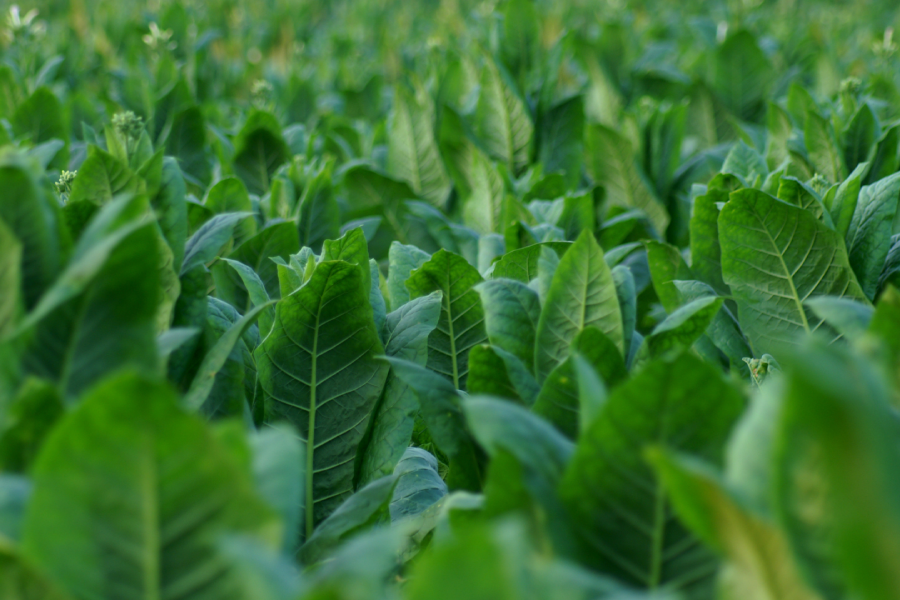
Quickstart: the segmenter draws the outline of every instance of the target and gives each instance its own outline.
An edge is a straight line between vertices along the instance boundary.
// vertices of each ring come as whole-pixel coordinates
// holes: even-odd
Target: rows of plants
[[[879,600],[900,597],[900,418],[900,74],[892,28],[900,16],[891,3],[693,2],[683,6],[532,2],[308,3],[159,2],[145,11],[110,11],[99,1],[56,3],[49,14],[10,9],[0,52],[0,598],[13,600],[340,599]]]

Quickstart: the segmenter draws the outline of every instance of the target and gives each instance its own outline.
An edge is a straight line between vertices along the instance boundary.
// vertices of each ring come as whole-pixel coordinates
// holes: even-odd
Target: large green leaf
[[[64,407],[58,391],[52,384],[35,379],[27,379],[9,405],[4,407],[0,419],[0,472],[13,473],[24,473],[29,470],[45,439],[64,412]]]
[[[492,158],[503,163],[512,175],[522,172],[530,162],[534,141],[534,128],[527,106],[515,84],[504,67],[489,57],[486,57],[482,69],[480,93],[474,116],[476,133],[487,151]]]
[[[691,301],[676,310],[658,325],[654,329],[645,339],[648,350],[651,356],[656,356],[671,350],[681,348],[689,348],[702,337],[722,307],[723,299],[713,296],[704,296]]]
[[[446,478],[450,489],[480,490],[483,484],[483,471],[482,460],[477,448],[469,433],[464,415],[460,407],[461,394],[447,379],[428,369],[406,360],[388,357],[392,372],[407,385],[417,396],[419,403],[419,415],[436,447],[450,459],[450,471]]]
[[[665,208],[652,190],[649,183],[635,160],[634,152],[628,139],[616,131],[603,125],[593,124],[585,130],[587,169],[593,180],[605,188],[607,201],[612,205],[630,208],[637,208],[644,212],[658,232],[664,233],[670,219]]]
[[[390,475],[411,440],[419,402],[413,390],[393,373],[389,373],[384,392],[373,414],[372,429],[366,440],[360,474],[360,482],[367,483],[381,476]],[[424,367],[428,358],[428,338],[437,325],[442,305],[440,292],[435,292],[408,302],[387,315],[383,336],[386,356],[400,358]]]
[[[283,535],[281,545],[282,552],[292,556],[299,542],[303,518],[305,478],[303,476],[305,447],[293,428],[285,424],[276,424],[257,432],[251,436],[249,441],[252,452],[252,470],[257,492],[280,515],[283,525]]]
[[[792,535],[793,547],[810,577],[830,598],[845,597],[844,586],[854,596],[869,599],[894,597],[900,589],[900,579],[895,569],[900,552],[897,534],[900,529],[900,492],[893,474],[900,460],[894,441],[900,431],[889,388],[882,373],[869,358],[851,352],[846,347],[809,345],[786,361],[785,405],[777,467],[777,483],[774,489],[785,528]]]
[[[278,266],[272,259],[277,258],[288,260],[291,255],[300,249],[296,227],[290,222],[279,222],[266,227],[244,242],[228,255],[229,259],[235,260],[251,268],[258,276],[270,298],[277,298],[281,296],[278,278]],[[242,311],[249,307],[252,299],[244,281],[236,272],[222,264],[215,264],[212,270],[216,288],[216,295],[237,307]]]
[[[397,481],[396,477],[385,477],[370,483],[348,498],[329,515],[306,541],[299,551],[299,558],[308,566],[324,560],[342,542],[362,530],[388,521],[390,517],[389,507]]]
[[[900,196],[900,174],[895,174],[872,185],[862,187],[845,238],[849,261],[865,294],[869,300],[873,300],[878,287],[878,281],[891,244],[891,235]]]
[[[553,105],[541,119],[538,158],[546,173],[561,172],[565,178],[566,183],[573,188],[579,183],[584,159],[584,139],[583,132],[585,120],[584,109],[584,101],[582,96],[574,96]]]
[[[368,302],[369,288],[364,283],[360,267],[339,260],[319,263],[306,285],[277,303],[274,329],[255,352],[260,382],[265,395],[266,421],[286,420],[294,425],[307,445],[306,462],[306,536],[311,535],[315,524],[320,522],[353,493],[354,464],[358,446],[367,427],[371,412],[382,391],[388,367],[374,358],[384,351],[374,324],[372,310]]]
[[[493,265],[492,277],[513,279],[528,284],[539,275],[539,264],[543,250],[552,250],[559,258],[573,245],[568,242],[547,242],[534,244],[508,252]]]
[[[178,409],[175,396],[167,387],[132,374],[122,374],[94,388],[48,439],[33,470],[34,494],[27,511],[22,543],[24,556],[77,598],[217,598],[242,598],[236,591],[234,572],[215,550],[216,537],[227,532],[244,533],[272,546],[277,542],[281,525],[254,493],[249,472],[237,464],[202,421]]]
[[[505,4],[503,15],[502,40],[500,47],[500,56],[507,68],[519,84],[520,89],[525,90],[525,85],[528,81],[527,77],[538,62],[541,49],[541,26],[539,14],[532,0],[513,0]]]
[[[826,178],[829,182],[836,183],[843,180],[847,174],[843,156],[835,135],[833,123],[815,112],[808,112],[804,126],[804,139],[810,160],[816,172]]]
[[[727,202],[729,193],[741,187],[738,181],[734,176],[719,174],[709,183],[706,194],[694,198],[690,227],[691,268],[698,278],[709,285],[720,294],[731,294],[723,279],[721,261],[721,251],[718,226],[719,204]]]
[[[539,386],[524,362],[501,348],[485,344],[473,347],[469,356],[469,367],[468,392],[472,394],[485,394],[509,399],[527,406],[532,405],[540,390]]]
[[[71,596],[64,593],[52,582],[45,576],[10,550],[0,545],[0,596],[9,600],[70,600]]]
[[[279,124],[272,114],[256,110],[250,115],[235,140],[234,168],[236,173],[246,184],[250,192],[260,195],[268,191],[271,183],[271,178],[278,167],[290,159],[290,151],[282,136]]]
[[[822,294],[866,301],[865,297],[851,269],[843,242],[835,232],[808,211],[773,198],[765,193],[749,189],[735,192],[722,210],[719,219],[723,275],[737,301],[741,326],[758,356],[781,344],[796,342],[797,334],[814,332],[823,322],[807,310],[802,303]]]
[[[393,106],[388,125],[388,150],[387,167],[389,173],[409,183],[414,192],[439,208],[443,208],[450,190],[450,180],[444,168],[435,138],[434,127],[434,111],[430,104],[431,100],[424,94],[412,94],[400,85],[394,91]]]
[[[21,355],[25,372],[57,383],[67,399],[73,398],[108,372],[127,365],[152,371],[156,369],[155,328],[160,296],[158,246],[162,242],[155,224],[141,220],[147,209],[146,200],[122,198],[107,205],[94,219],[83,235],[66,269],[22,324],[27,346]]]
[[[391,245],[389,252],[389,262],[388,301],[391,309],[396,310],[410,300],[410,293],[406,286],[406,282],[412,272],[422,266],[430,258],[429,254],[414,246],[401,244],[395,241]]]
[[[579,441],[559,490],[574,522],[579,524],[577,532],[584,545],[582,559],[594,568],[647,588],[687,589],[704,586],[715,572],[716,562],[679,521],[671,519],[667,500],[659,479],[644,461],[643,455],[647,446],[660,445],[721,462],[724,444],[732,426],[744,407],[741,395],[712,367],[687,353],[674,359],[652,362],[630,380],[612,392],[596,420],[589,425]]]
[[[569,346],[580,331],[594,325],[610,338],[619,350],[623,349],[622,316],[619,308],[615,284],[601,249],[590,231],[584,231],[562,258],[554,276],[542,310],[536,334],[535,371],[539,382],[543,381],[552,370],[567,357]]]
[[[435,329],[429,337],[428,367],[448,378],[457,389],[465,389],[468,366],[468,353],[471,348],[487,341],[484,324],[484,312],[480,298],[474,287],[482,281],[480,274],[461,256],[441,249],[420,267],[412,272],[406,284],[412,298],[422,297],[435,291],[442,292],[442,306],[440,319]]]
[[[299,214],[298,225],[300,246],[308,246],[315,252],[319,252],[324,242],[329,239],[337,239],[340,234],[340,210],[333,191],[332,178],[333,162],[325,162],[311,175],[298,202],[298,210]]]
[[[523,362],[528,369],[533,369],[534,364],[535,338],[541,311],[540,303],[537,294],[522,282],[501,278],[486,281],[475,286],[484,307],[486,332],[491,344],[511,353]]]
[[[0,152],[0,186],[4,191],[0,198],[0,218],[21,244],[21,256],[22,298],[26,309],[32,308],[46,288],[50,285],[65,263],[66,238],[62,218],[56,200],[48,193],[40,182],[38,168],[34,163],[13,152]]]
[[[25,138],[34,146],[52,139],[56,139],[66,142],[68,137],[64,118],[65,114],[60,102],[54,93],[46,87],[38,87],[25,101],[20,104],[14,113],[10,115],[13,129],[17,137]]]
[[[126,193],[137,193],[145,190],[146,185],[140,176],[126,165],[111,154],[95,146],[89,146],[88,155],[78,172],[72,186],[69,202],[87,201],[97,204],[103,204],[113,199],[116,195]]]
[[[729,491],[709,466],[694,460],[655,452],[653,462],[679,517],[695,535],[727,558],[727,563],[721,570],[719,587],[725,597],[752,600],[779,600],[789,598],[800,600],[820,600],[819,596],[806,585],[797,569],[783,533],[771,522],[743,506],[739,498]]]
[[[585,363],[602,377],[602,383],[609,387],[617,385],[626,378],[627,373],[624,362],[619,350],[611,340],[596,327],[587,327],[576,336],[571,345],[569,357],[553,369],[544,382],[532,408],[534,412],[547,420],[572,439],[576,438],[580,429],[589,424],[581,411],[581,395],[576,358]]]
[[[236,226],[242,219],[252,216],[248,213],[228,213],[216,215],[202,225],[191,237],[187,242],[185,246],[184,258],[180,272],[182,276],[196,266],[205,264],[212,260],[232,237]]]
[[[753,34],[746,30],[741,29],[729,35],[716,49],[713,56],[710,82],[716,94],[731,114],[739,119],[752,122],[759,121],[765,108],[764,101],[767,92],[773,81],[771,76],[772,66]]]
[[[0,337],[4,336],[11,331],[15,320],[21,310],[22,266],[22,245],[15,235],[0,218],[0,288],[7,291],[0,300]]]

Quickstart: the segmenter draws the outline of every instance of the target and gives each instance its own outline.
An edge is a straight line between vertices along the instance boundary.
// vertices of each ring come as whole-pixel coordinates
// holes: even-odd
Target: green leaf
[[[465,389],[468,370],[468,353],[471,348],[487,341],[484,324],[484,313],[479,295],[473,288],[483,280],[478,271],[459,255],[441,249],[420,267],[412,272],[406,283],[411,298],[417,298],[439,290],[442,294],[442,307],[440,319],[436,328],[429,337],[429,350],[428,367],[448,378],[457,389]]]
[[[698,278],[708,284],[719,294],[730,295],[730,290],[723,280],[721,261],[721,252],[718,223],[719,211],[718,204],[727,202],[729,193],[739,188],[741,184],[734,176],[718,175],[708,184],[707,193],[695,198],[690,223],[690,232],[691,268]]]
[[[686,353],[672,360],[652,362],[628,381],[612,392],[599,415],[580,438],[560,487],[560,493],[584,545],[581,558],[591,567],[637,585],[651,589],[666,587],[674,590],[703,588],[715,571],[716,563],[680,522],[670,519],[668,503],[659,478],[643,460],[646,446],[664,446],[719,462],[724,444],[733,424],[743,409],[742,397],[713,367]]]
[[[253,213],[253,205],[244,182],[235,177],[226,177],[210,187],[204,200],[204,205],[216,214],[235,213],[243,213],[248,214]],[[240,223],[235,232],[235,246],[239,245],[257,233],[257,224],[255,219],[246,219]]]
[[[208,352],[200,366],[189,389],[184,398],[184,405],[188,410],[195,411],[200,409],[206,401],[215,382],[216,376],[222,368],[234,348],[246,331],[264,311],[276,303],[273,301],[269,301],[254,308],[228,329]]]
[[[534,141],[534,128],[528,108],[515,84],[504,67],[487,56],[482,67],[479,98],[474,115],[474,127],[478,137],[491,157],[505,165],[510,174],[515,175],[521,173],[530,162]]]
[[[797,570],[789,547],[781,531],[772,523],[741,505],[739,499],[729,492],[708,466],[697,461],[656,451],[651,458],[679,517],[701,540],[729,559],[720,576],[720,589],[730,597],[752,600],[773,600],[787,598],[802,600],[820,600],[819,596],[806,585]]]
[[[0,219],[0,289],[7,290],[0,299],[0,337],[4,337],[12,331],[16,319],[21,311],[22,265],[22,245],[15,235],[4,222]]]
[[[900,233],[891,237],[891,245],[884,263],[883,269],[878,282],[878,288],[876,296],[881,296],[890,284],[900,288]]]
[[[327,240],[323,245],[322,253],[319,258],[319,262],[334,261],[340,260],[357,266],[361,273],[363,284],[366,290],[371,290],[372,278],[366,239],[362,228],[358,227],[348,231],[337,240]]]
[[[257,110],[251,113],[234,142],[234,171],[245,183],[251,193],[261,195],[269,190],[272,176],[278,167],[290,159],[290,151],[282,136],[280,127],[275,117],[269,113]]]
[[[0,187],[5,191],[0,197],[0,218],[21,244],[21,258],[22,298],[26,309],[33,308],[40,296],[58,274],[65,262],[67,239],[57,202],[46,190],[40,179],[40,174],[34,164],[16,153],[0,153]]]
[[[578,334],[572,343],[569,356],[552,371],[544,382],[539,394],[532,408],[535,413],[543,417],[572,439],[576,438],[581,427],[585,426],[584,418],[580,413],[581,401],[576,356],[584,361],[600,375],[604,383],[611,387],[617,385],[626,378],[627,372],[621,354],[609,337],[595,327],[587,327]]]
[[[158,244],[162,243],[156,225],[140,219],[147,209],[146,201],[139,198],[123,198],[106,205],[96,216],[83,235],[65,271],[21,325],[27,343],[21,354],[25,372],[56,383],[67,400],[73,398],[107,373],[127,365],[155,373],[158,361],[155,344],[156,321],[160,294]],[[135,215],[139,217],[129,223],[119,221]]]
[[[837,234],[808,211],[782,202],[756,190],[742,190],[733,194],[719,216],[723,274],[737,301],[741,325],[756,354],[766,353],[779,344],[795,343],[798,334],[813,332],[823,322],[808,313],[802,304],[807,300],[823,294],[866,301],[851,269],[843,243]]]
[[[287,260],[290,255],[301,250],[296,230],[291,223],[275,223],[266,227],[254,236],[243,243],[228,256],[232,259],[237,260],[253,268],[265,286],[270,297],[275,298],[279,296],[280,290],[277,281],[277,267],[272,259],[278,257]]]
[[[138,193],[142,192],[146,189],[146,185],[140,176],[112,155],[95,146],[89,146],[88,155],[78,171],[72,186],[72,191],[69,198],[70,203],[85,201],[97,204],[103,204],[110,201],[119,194]]]
[[[529,407],[538,395],[540,389],[532,374],[528,370],[524,363],[513,355],[499,348],[486,344],[473,347],[469,356],[469,366],[468,393],[490,395],[515,401]]]
[[[9,473],[24,473],[28,472],[46,437],[64,413],[64,407],[58,390],[50,383],[29,377],[24,383],[11,403],[4,408],[0,422],[0,472]]]
[[[609,205],[640,209],[646,214],[657,231],[665,232],[670,219],[664,206],[655,195],[635,159],[634,151],[629,141],[616,131],[603,125],[595,124],[587,128],[585,134],[586,138],[587,170],[594,182],[604,187]]]
[[[551,371],[567,357],[569,346],[580,331],[594,325],[611,339],[620,352],[624,349],[622,319],[611,271],[604,259],[603,252],[590,231],[584,231],[562,258],[554,276],[542,310],[536,334],[535,371],[539,382],[543,381]]]
[[[472,157],[468,178],[468,185],[471,191],[465,198],[463,209],[463,222],[474,230],[483,235],[503,231],[505,225],[514,219],[509,213],[509,199],[507,198],[506,183],[497,165],[481,152],[474,151]]]
[[[15,112],[10,115],[13,129],[17,137],[28,139],[31,145],[36,146],[41,143],[55,138],[64,142],[68,141],[67,128],[63,120],[65,113],[60,102],[52,91],[46,87],[39,87],[16,108]]]
[[[180,168],[192,182],[200,187],[205,187],[211,177],[211,170],[207,153],[206,122],[200,107],[191,107],[176,114],[165,143],[166,154],[177,160]]]
[[[849,341],[857,341],[862,337],[869,327],[874,311],[871,306],[849,299],[824,296],[806,300],[805,305],[812,309],[814,313]]]
[[[241,279],[248,292],[251,304],[254,308],[270,302],[270,298],[263,283],[255,271],[248,266],[238,261],[227,259],[222,259],[222,261],[232,267]],[[274,322],[275,310],[270,306],[259,315],[259,328],[261,336],[265,337],[271,329]]]
[[[857,208],[862,179],[868,165],[859,165],[838,187],[830,201],[829,210],[837,232],[846,240],[849,232],[850,225]]]
[[[539,263],[543,249],[552,250],[558,257],[564,255],[573,244],[569,242],[545,242],[531,245],[508,252],[495,263],[491,276],[495,279],[504,278],[513,279],[528,284],[539,275]]]
[[[668,244],[654,241],[645,241],[644,245],[647,251],[647,257],[654,289],[660,301],[667,313],[674,313],[683,303],[683,299],[675,281],[693,279],[692,273],[678,249]]]
[[[64,593],[42,573],[10,550],[0,545],[0,594],[4,598],[10,600],[71,600],[71,597]]]
[[[715,93],[730,113],[742,121],[759,122],[765,109],[764,99],[773,81],[771,76],[772,66],[753,34],[745,29],[739,29],[730,35],[716,47],[713,56],[710,83]]]
[[[862,186],[845,239],[850,264],[854,271],[861,287],[869,300],[874,300],[879,278],[890,248],[892,229],[900,197],[900,172],[871,185]]]
[[[333,162],[326,162],[321,165],[308,182],[298,203],[299,218],[298,223],[299,238],[300,246],[308,246],[315,252],[320,252],[323,244],[326,240],[339,238],[340,234],[340,209],[333,192],[332,178]]]
[[[431,507],[448,494],[448,489],[438,472],[438,464],[435,456],[420,448],[411,447],[406,449],[401,460],[397,464],[393,474],[397,481],[390,504],[390,513],[392,522],[418,515]]]
[[[396,179],[365,164],[357,164],[351,163],[343,168],[337,177],[344,189],[348,203],[344,219],[355,219],[372,216],[381,216],[384,220],[384,224],[388,229],[392,240],[408,243],[412,233],[404,201],[416,198],[416,194],[406,182]]]
[[[284,554],[293,556],[300,541],[305,496],[303,487],[306,480],[303,475],[305,448],[298,438],[294,429],[284,424],[275,424],[252,435],[249,440],[252,450],[252,470],[257,492],[280,516],[284,525],[281,547]]]
[[[770,171],[775,170],[790,157],[788,146],[788,142],[793,132],[793,125],[790,115],[777,104],[769,101],[766,119],[766,127],[767,131],[765,153],[767,165]]]
[[[341,261],[328,261],[319,263],[306,285],[277,303],[274,329],[255,351],[260,383],[265,394],[266,422],[286,420],[295,426],[306,443],[306,537],[312,534],[313,529],[353,492],[354,460],[374,406],[381,393],[387,373],[387,367],[374,359],[383,351],[368,302],[369,288],[363,283],[361,267]]]
[[[532,0],[513,0],[505,4],[503,13],[502,40],[500,46],[500,55],[503,62],[519,84],[520,89],[525,90],[525,84],[530,73],[538,64],[541,48],[541,27],[539,14]]]
[[[234,229],[241,220],[252,215],[245,213],[229,213],[216,215],[201,226],[191,237],[185,245],[184,259],[179,275],[183,275],[198,265],[204,265],[214,259],[222,248],[232,237]]]
[[[12,547],[19,542],[21,529],[27,504],[32,492],[32,486],[30,480],[23,476],[4,473],[0,475],[0,565],[3,563],[5,550]],[[4,567],[0,566],[0,575]],[[1,577],[0,581],[4,581]]]
[[[392,175],[409,183],[415,193],[439,208],[444,208],[451,187],[451,183],[442,163],[435,137],[434,112],[430,99],[423,93],[413,95],[401,86],[397,86],[394,93],[392,110],[388,122],[387,138],[388,144],[387,171]]]
[[[748,186],[753,186],[756,181],[764,181],[769,172],[764,158],[754,149],[749,146],[743,141],[739,139],[729,152],[722,167],[721,173],[735,175]]]
[[[737,370],[745,377],[749,377],[749,369],[743,359],[752,356],[752,351],[737,320],[727,306],[723,305],[712,321],[705,334],[713,343],[728,359],[732,369]],[[677,281],[673,282],[681,295],[684,302],[690,302],[703,297],[716,295],[714,290],[705,283],[697,281]]]
[[[868,161],[875,151],[875,145],[880,133],[880,129],[877,123],[877,118],[868,104],[862,104],[841,133],[841,144],[844,162],[848,170],[853,170],[860,164]]]
[[[78,598],[103,598],[114,588],[123,597],[172,599],[188,596],[192,598],[237,598],[232,571],[219,557],[214,545],[217,536],[226,532],[243,533],[272,546],[281,532],[277,519],[253,493],[249,474],[236,464],[229,453],[199,419],[185,414],[177,407],[174,393],[158,383],[128,373],[112,378],[91,391],[48,439],[33,470],[34,490],[24,526],[22,552],[26,558]],[[217,574],[213,577],[196,577],[202,572]],[[71,561],[74,552],[80,559]]]
[[[174,271],[178,274],[182,264],[187,236],[187,210],[185,198],[186,190],[182,172],[175,161],[170,157],[166,157],[163,162],[159,192],[150,200],[157,217],[162,232],[172,252],[173,258],[172,262]]]
[[[502,400],[479,396],[473,396],[463,400],[463,409],[474,437],[490,456],[494,457],[502,451],[507,451],[517,458],[521,464],[533,469],[552,485],[556,485],[561,478],[574,449],[574,445],[546,422],[521,407]]]
[[[781,516],[795,543],[794,547],[813,580],[834,597],[841,592],[844,583],[854,596],[869,599],[892,597],[900,588],[900,582],[893,567],[900,555],[896,534],[900,525],[900,495],[892,473],[898,463],[898,454],[893,442],[899,430],[886,381],[871,360],[842,348],[808,345],[803,354],[794,355],[786,367],[785,415],[782,430],[777,483],[774,489],[781,507]]]
[[[843,156],[837,142],[832,122],[814,112],[808,112],[804,126],[804,137],[809,158],[816,172],[824,177],[830,182],[836,182],[843,181],[847,174]]]
[[[373,413],[371,431],[366,440],[360,472],[360,482],[367,483],[379,477],[390,475],[411,440],[418,406],[418,400],[413,390],[392,372],[387,377],[383,395]],[[439,291],[409,302],[387,315],[383,336],[386,356],[403,359],[425,367],[428,355],[428,338],[437,325],[442,303]]]
[[[637,324],[637,296],[635,280],[630,269],[622,265],[618,265],[611,270],[612,277],[616,287],[616,292],[622,316],[624,349],[623,356],[628,356],[630,349],[630,344]]]
[[[256,272],[270,298],[278,298],[282,295],[278,279],[278,267],[273,259],[278,258],[285,260],[300,249],[296,227],[290,222],[279,222],[268,226],[252,237],[243,242],[240,246],[228,255],[228,257],[248,266]],[[212,270],[213,276],[216,286],[216,295],[243,310],[249,308],[252,299],[242,278],[223,265],[214,264]]]
[[[723,305],[723,299],[712,296],[705,296],[692,301],[677,309],[655,328],[650,335],[646,337],[646,343],[651,356],[656,356],[674,349],[683,348],[690,348],[704,334]]]
[[[873,183],[896,172],[900,166],[900,124],[895,124],[884,132],[877,141],[874,152],[869,163],[869,167],[866,183]]]
[[[548,110],[541,120],[540,129],[538,159],[546,173],[562,172],[568,188],[575,188],[579,184],[584,158],[584,139],[583,135],[585,119],[584,110],[584,101],[582,96],[574,96],[557,103]]]
[[[481,459],[468,431],[465,418],[460,407],[461,398],[460,393],[447,379],[428,369],[409,361],[397,358],[387,357],[393,373],[407,385],[417,396],[420,408],[419,414],[437,448],[450,459],[450,472],[447,477],[448,486],[452,489],[480,490],[483,482]]]
[[[522,282],[509,279],[497,278],[478,284],[475,288],[481,297],[485,318],[485,329],[491,344],[513,354],[530,369],[535,365],[534,357],[536,332],[540,317],[541,307],[537,294]]]
[[[420,267],[429,260],[430,255],[414,246],[400,244],[396,241],[391,244],[389,255],[388,301],[392,310],[396,310],[409,301],[410,297],[409,291],[406,286],[406,282],[412,272]]]

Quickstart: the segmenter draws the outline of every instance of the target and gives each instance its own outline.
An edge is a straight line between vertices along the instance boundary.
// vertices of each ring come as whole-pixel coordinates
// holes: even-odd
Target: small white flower
[[[142,41],[153,50],[157,51],[162,49],[173,50],[177,47],[177,43],[171,40],[173,33],[171,30],[161,30],[156,22],[151,22],[149,26],[150,33],[142,36]]]

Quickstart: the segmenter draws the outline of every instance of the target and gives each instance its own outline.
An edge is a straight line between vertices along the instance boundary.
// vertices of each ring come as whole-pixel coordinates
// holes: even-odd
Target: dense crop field
[[[44,0],[3,9],[0,43],[0,600],[891,600],[900,598],[900,36],[900,10],[894,1],[732,0],[498,0],[150,0]]]

